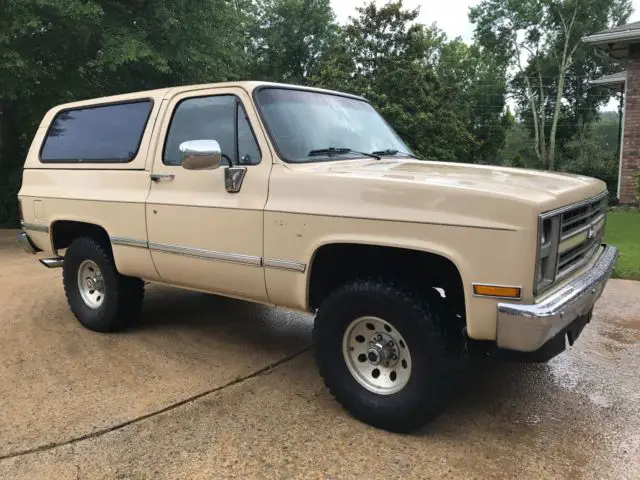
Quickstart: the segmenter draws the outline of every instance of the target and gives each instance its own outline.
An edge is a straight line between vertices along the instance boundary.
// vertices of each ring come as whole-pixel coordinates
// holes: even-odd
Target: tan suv
[[[41,262],[49,267],[61,267],[70,309],[84,326],[103,333],[125,327],[140,311],[145,280],[315,313],[314,340],[319,371],[332,393],[358,419],[388,430],[407,431],[422,425],[441,411],[472,345],[527,361],[547,361],[577,339],[615,265],[617,249],[602,244],[607,198],[604,182],[577,175],[419,160],[366,100],[343,93],[271,83],[240,82],[170,88],[77,102],[52,108],[43,118],[26,159],[20,197],[22,217],[20,240],[29,252],[48,252]]]

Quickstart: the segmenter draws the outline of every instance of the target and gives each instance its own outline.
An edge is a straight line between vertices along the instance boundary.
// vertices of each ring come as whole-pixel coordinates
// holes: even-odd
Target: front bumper
[[[500,349],[518,352],[534,352],[543,350],[547,347],[558,347],[551,350],[564,349],[566,335],[569,334],[571,343],[576,338],[571,338],[571,331],[579,333],[584,324],[588,323],[593,305],[600,296],[614,269],[618,253],[614,246],[605,245],[595,263],[591,268],[539,303],[527,305],[504,303],[498,304],[497,336],[497,345]],[[559,353],[554,351],[551,355]]]

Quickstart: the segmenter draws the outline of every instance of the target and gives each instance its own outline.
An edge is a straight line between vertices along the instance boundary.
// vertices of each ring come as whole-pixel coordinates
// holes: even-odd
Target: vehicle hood
[[[371,160],[367,159],[316,164],[305,166],[313,171],[332,175],[394,181],[403,181],[450,189],[474,190],[512,198],[521,202],[538,204],[545,210],[573,203],[600,194],[606,187],[605,183],[593,178],[573,174],[514,168],[444,162],[393,159]]]

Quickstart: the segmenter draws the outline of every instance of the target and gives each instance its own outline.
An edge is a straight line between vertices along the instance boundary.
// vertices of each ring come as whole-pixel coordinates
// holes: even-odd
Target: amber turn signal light
[[[478,296],[496,297],[503,298],[510,298],[517,299],[521,298],[521,287],[511,287],[490,285],[474,284],[473,286],[474,294]]]

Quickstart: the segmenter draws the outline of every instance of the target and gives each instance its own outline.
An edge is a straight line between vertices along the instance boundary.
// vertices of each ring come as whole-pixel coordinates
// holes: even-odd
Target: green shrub
[[[17,196],[22,180],[22,168],[7,173],[0,178],[0,226],[7,227],[19,226],[19,214]]]

